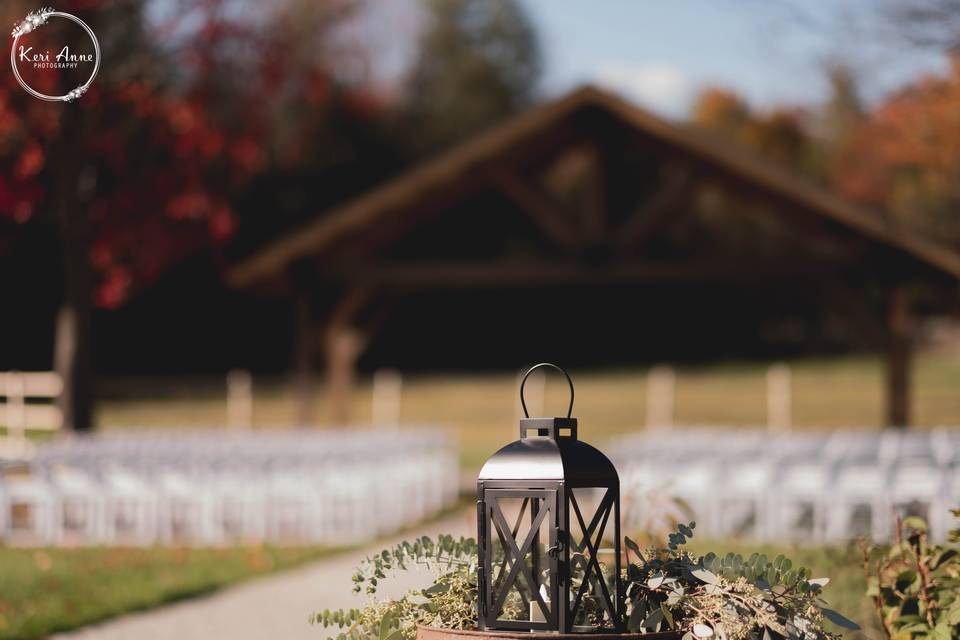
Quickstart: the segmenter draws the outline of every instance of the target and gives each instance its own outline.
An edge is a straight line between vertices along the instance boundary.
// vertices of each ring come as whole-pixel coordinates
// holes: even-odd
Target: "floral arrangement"
[[[683,634],[683,640],[831,640],[838,637],[824,629],[824,619],[846,629],[860,629],[856,624],[830,608],[822,597],[827,578],[812,579],[810,572],[780,555],[771,561],[758,553],[746,559],[737,554],[697,556],[684,548],[696,525],[690,522],[669,535],[666,547],[643,549],[627,537],[626,604],[626,627],[631,632],[673,631]],[[435,541],[429,537],[402,543],[366,559],[353,576],[354,591],[375,595],[380,582],[392,572],[417,564],[427,565],[436,571],[436,578],[429,588],[412,591],[397,600],[375,601],[361,609],[324,611],[313,614],[310,622],[337,630],[335,640],[413,640],[418,625],[475,630],[477,610],[477,547],[475,539],[442,535]],[[522,602],[507,603],[508,611],[522,616]],[[590,622],[603,623],[600,615]]]
[[[745,559],[738,553],[721,557],[711,553],[699,557],[682,547],[693,534],[694,523],[679,526],[677,532],[670,534],[667,547],[642,550],[630,538],[625,539],[628,553],[636,557],[627,567],[628,631],[683,631],[685,640],[713,638],[720,640],[826,640],[836,636],[824,630],[824,618],[846,629],[859,629],[858,625],[828,607],[821,590],[830,582],[827,578],[813,578],[805,567],[793,567],[792,561],[781,555],[770,561],[765,555],[755,554]]]

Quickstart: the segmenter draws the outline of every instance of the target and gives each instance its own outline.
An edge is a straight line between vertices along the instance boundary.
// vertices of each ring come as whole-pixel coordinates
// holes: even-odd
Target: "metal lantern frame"
[[[588,594],[596,597],[616,630],[623,630],[624,593],[622,579],[619,478],[613,465],[603,453],[577,438],[577,420],[571,417],[575,391],[569,375],[559,366],[544,362],[528,369],[521,382],[520,397],[525,417],[520,420],[520,439],[500,449],[486,463],[478,476],[478,628],[482,630],[597,632],[598,627],[574,624]],[[571,395],[566,418],[530,418],[523,395],[524,384],[532,372],[543,367],[553,368],[565,375]],[[542,620],[501,620],[507,596],[514,586],[529,609],[539,611]],[[603,537],[611,526],[614,534],[614,588],[608,587],[597,556]],[[585,515],[574,489],[592,489],[604,492],[594,513]],[[516,520],[511,524],[499,501],[506,499],[522,500]],[[574,594],[571,588],[574,571],[583,568],[583,582]],[[530,526],[522,540],[517,538],[525,517],[529,517]],[[499,540],[504,556],[495,560],[492,549]],[[548,532],[546,540],[539,540],[545,522]],[[544,568],[548,577],[541,586],[540,573]],[[550,602],[540,595],[544,585]],[[495,576],[494,562],[500,563]],[[521,584],[530,596],[528,602]]]

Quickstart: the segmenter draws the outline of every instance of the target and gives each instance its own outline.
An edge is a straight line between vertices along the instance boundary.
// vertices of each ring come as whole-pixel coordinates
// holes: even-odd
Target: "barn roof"
[[[516,149],[530,144],[562,127],[569,118],[588,110],[603,112],[619,125],[695,160],[727,179],[744,185],[804,213],[846,230],[885,248],[928,270],[960,280],[960,255],[884,217],[855,205],[756,157],[659,118],[612,94],[592,87],[584,87],[519,115],[450,149],[354,199],[317,215],[313,222],[274,241],[229,269],[227,280],[234,287],[250,287],[283,277],[294,263],[306,256],[321,254],[345,235],[357,232],[398,211],[410,209],[442,192],[450,185],[469,180],[472,172],[493,165]]]

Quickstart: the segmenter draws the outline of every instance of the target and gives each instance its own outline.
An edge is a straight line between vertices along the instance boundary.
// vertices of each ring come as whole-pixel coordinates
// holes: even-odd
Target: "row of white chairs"
[[[701,537],[747,537],[759,541],[840,542],[863,536],[879,541],[889,540],[894,533],[896,515],[919,515],[928,520],[932,538],[942,541],[953,526],[949,510],[960,506],[960,429],[941,428],[930,431],[842,431],[772,435],[760,430],[693,428],[645,432],[625,437],[610,447],[620,472],[625,530],[664,528],[671,522],[694,519]]]
[[[427,518],[457,500],[457,448],[439,431],[371,432],[314,432],[231,434],[222,432],[161,433],[84,438],[43,447],[28,468],[8,467],[0,480],[0,540],[11,545],[215,545],[249,542],[348,544],[363,542]]]

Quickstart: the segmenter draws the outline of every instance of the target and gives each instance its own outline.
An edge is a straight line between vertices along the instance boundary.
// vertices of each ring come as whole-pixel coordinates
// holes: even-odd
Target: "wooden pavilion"
[[[664,121],[609,93],[588,86],[524,113],[453,148],[341,206],[319,212],[310,224],[273,242],[234,266],[227,275],[230,285],[253,292],[296,297],[297,370],[302,422],[310,422],[313,357],[324,354],[333,420],[346,421],[354,368],[368,341],[387,314],[389,294],[446,289],[481,291],[534,290],[562,286],[630,291],[654,287],[667,290],[695,285],[691,292],[758,287],[761,304],[765,285],[787,293],[805,287],[834,291],[839,305],[869,283],[884,301],[876,323],[887,354],[887,420],[890,425],[908,425],[912,320],[911,286],[918,282],[954,288],[960,276],[960,256],[871,212],[865,211],[768,163],[686,128]]]

